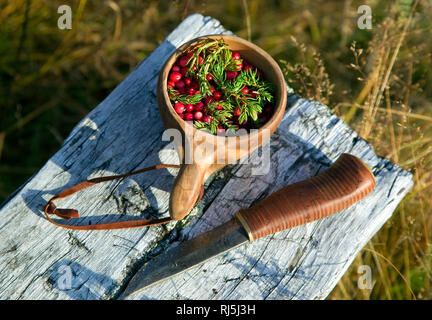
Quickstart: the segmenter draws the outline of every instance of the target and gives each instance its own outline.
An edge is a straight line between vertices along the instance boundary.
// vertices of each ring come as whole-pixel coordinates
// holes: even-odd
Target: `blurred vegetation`
[[[365,1],[343,0],[310,0],[142,1],[134,0],[100,1],[0,0],[0,202],[33,175],[58,149],[73,127],[115,88],[134,67],[160,44],[163,40],[189,13],[199,13],[217,18],[224,26],[243,38],[250,39],[267,51],[280,63],[290,84],[299,95],[324,102],[375,147],[379,155],[389,158],[414,174],[415,186],[399,206],[393,216],[362,251],[328,299],[432,299],[431,253],[432,161],[431,144],[432,138],[431,73],[430,69],[432,46],[431,30],[432,4],[426,0]],[[73,30],[58,30],[57,25],[57,8],[63,4],[71,5],[73,12]],[[372,7],[373,23],[371,31],[357,28],[357,8],[364,3]],[[360,290],[357,284],[360,265],[369,265],[373,271],[374,285],[373,290]]]

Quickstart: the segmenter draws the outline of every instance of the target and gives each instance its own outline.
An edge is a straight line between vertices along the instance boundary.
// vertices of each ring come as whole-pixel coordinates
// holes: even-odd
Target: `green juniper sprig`
[[[185,104],[195,104],[201,101],[203,97],[201,94],[190,95],[180,94],[179,91],[172,88],[168,88],[168,94],[171,100]]]
[[[232,81],[225,82],[222,88],[227,98],[239,108],[241,113],[239,117],[239,122],[241,123],[248,120],[250,116],[256,122],[259,113],[261,113],[263,107],[266,102],[273,102],[273,97],[272,93],[274,90],[273,84],[259,79],[257,71],[250,70],[243,71]],[[248,94],[242,94],[242,91],[245,87],[248,88]]]
[[[187,65],[187,71],[184,76],[197,82],[198,91],[193,94],[185,94],[174,88],[169,88],[170,99],[176,103],[189,104],[196,104],[202,101],[205,105],[205,116],[194,120],[194,126],[199,129],[208,130],[215,134],[222,128],[228,130],[236,130],[248,123],[248,128],[259,127],[265,122],[261,116],[265,106],[274,103],[274,85],[262,78],[261,71],[249,64],[236,53],[230,50],[227,44],[222,40],[205,40],[193,46],[184,56],[187,60],[180,65]],[[213,99],[217,91],[222,98]]]

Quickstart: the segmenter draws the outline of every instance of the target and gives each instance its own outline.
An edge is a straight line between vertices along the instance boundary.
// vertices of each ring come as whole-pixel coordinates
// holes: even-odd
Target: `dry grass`
[[[184,17],[193,12],[214,16],[225,26],[243,38],[249,38],[279,60],[287,75],[287,79],[299,94],[325,103],[373,145],[377,152],[414,173],[415,186],[399,206],[391,220],[383,227],[358,256],[329,298],[336,299],[432,299],[431,280],[431,252],[432,162],[431,143],[432,139],[431,66],[432,41],[430,37],[432,10],[431,2],[411,0],[386,1],[324,0],[271,1],[257,0],[195,1],[191,0],[173,1],[73,1],[73,30],[61,32],[57,27],[57,7],[65,1],[31,0],[0,0],[0,177],[0,200],[5,198],[36,171],[56,151],[75,124],[94,107],[144,58],[155,48]],[[372,30],[360,30],[357,26],[357,7],[362,4],[371,5],[374,20]],[[374,273],[375,284],[372,290],[360,290],[357,285],[358,269],[360,265],[369,265]]]
[[[357,80],[361,85],[344,96],[336,94],[340,101],[334,104],[333,110],[359,132],[361,136],[373,144],[377,152],[413,172],[415,184],[413,189],[396,211],[394,216],[374,238],[357,258],[347,273],[339,283],[330,298],[339,299],[432,299],[431,286],[432,273],[431,264],[430,228],[432,223],[430,212],[432,172],[431,134],[432,120],[430,116],[431,107],[423,92],[426,78],[419,77],[420,66],[430,61],[429,50],[431,43],[422,43],[423,32],[431,25],[421,23],[425,21],[423,14],[415,14],[419,2],[414,0],[407,16],[402,15],[396,6],[389,8],[389,14],[376,27],[372,38],[365,49],[357,47],[354,41],[349,49],[353,56],[353,61],[347,67],[357,76]],[[333,92],[321,60],[310,50],[313,57],[313,72],[305,62],[299,62],[293,67],[286,62],[286,71],[297,84],[299,90],[304,96],[328,103],[330,98],[322,93]],[[357,287],[358,269],[362,265],[368,265],[375,269],[373,290],[362,290]],[[422,7],[424,14],[431,14],[430,7]],[[301,53],[305,52],[304,46],[296,43]],[[419,111],[413,113],[413,108]]]

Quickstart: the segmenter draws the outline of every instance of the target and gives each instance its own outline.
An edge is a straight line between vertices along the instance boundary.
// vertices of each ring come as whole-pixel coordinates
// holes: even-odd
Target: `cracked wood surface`
[[[228,165],[207,180],[203,199],[184,220],[150,228],[106,231],[71,231],[51,225],[42,214],[43,206],[52,195],[80,181],[97,176],[123,173],[158,163],[178,163],[177,155],[169,142],[162,139],[164,129],[158,113],[155,94],[158,72],[167,57],[184,42],[201,35],[230,32],[224,29],[217,20],[196,14],[184,20],[149,57],[142,61],[128,77],[73,130],[60,149],[44,167],[0,206],[0,299],[108,299],[117,297],[137,268],[164,250],[210,229],[230,219],[238,209],[245,208],[286,185],[312,176],[329,166],[343,152],[354,154],[371,166],[376,177],[376,188],[371,194],[355,205],[333,216],[272,235],[232,251],[138,294],[132,299],[325,299],[364,246],[390,217],[398,204],[412,186],[412,175],[398,166],[376,155],[371,146],[321,104],[291,95],[288,100],[287,111],[279,128],[264,147],[271,150],[271,164],[268,173],[261,175],[252,174],[252,170],[260,165],[261,152],[254,152],[245,164]],[[177,169],[162,169],[118,181],[96,185],[71,197],[57,202],[59,207],[78,208],[82,217],[78,224],[104,222],[131,217],[153,218],[167,216],[169,194]]]

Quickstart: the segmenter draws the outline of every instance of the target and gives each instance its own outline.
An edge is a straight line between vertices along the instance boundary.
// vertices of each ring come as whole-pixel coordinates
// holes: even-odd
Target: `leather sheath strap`
[[[67,220],[80,217],[78,211],[74,209],[64,209],[58,208],[54,205],[53,201],[67,197],[89,187],[99,183],[123,178],[152,170],[164,168],[180,168],[180,165],[161,164],[151,166],[143,169],[124,174],[95,178],[84,181],[64,190],[50,199],[44,209],[45,216],[50,222],[56,225],[67,229],[78,230],[105,230],[131,228],[152,226],[162,224],[163,224],[174,220],[172,218],[150,219],[132,220],[106,223],[83,225],[70,225],[61,223],[53,220],[48,216],[54,214],[63,219]],[[196,203],[197,203],[202,199],[204,191],[203,185],[202,184],[200,195]]]

